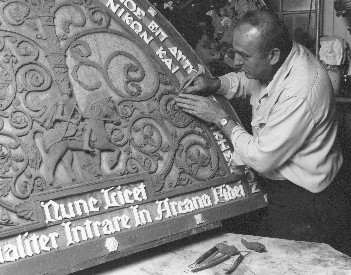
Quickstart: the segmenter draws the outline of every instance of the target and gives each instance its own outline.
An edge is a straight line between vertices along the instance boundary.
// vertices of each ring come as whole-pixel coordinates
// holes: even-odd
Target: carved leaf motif
[[[160,78],[160,82],[164,85],[170,85],[172,84],[172,80],[171,79],[167,74],[161,73],[159,74]]]
[[[163,157],[157,152],[153,153],[152,155],[155,159],[156,160],[163,160]]]
[[[23,20],[23,19],[29,15],[30,9],[27,7],[22,10],[22,14],[18,6],[15,7],[9,10],[9,14],[12,18],[13,19],[17,22],[19,22]]]
[[[187,158],[192,161],[191,165],[192,171],[193,174],[197,174],[198,171],[200,167],[207,167],[210,161],[210,157],[203,154],[202,155],[199,149],[197,149],[194,153],[190,151],[187,154]]]
[[[200,165],[198,164],[192,164],[191,168],[192,166],[192,174],[196,175],[200,167]]]
[[[16,98],[13,102],[12,105],[14,107],[16,107],[20,105],[21,103],[21,101],[20,100]]]
[[[16,21],[21,21],[22,19],[22,17],[19,11],[19,8],[17,7],[9,10],[9,15]]]
[[[180,158],[176,158],[175,160],[175,164],[177,168],[178,166],[179,172],[186,172],[187,174],[188,170],[188,167],[184,161],[184,160]]]
[[[39,169],[42,162],[42,158],[40,153],[37,147],[33,144],[32,143],[29,147],[28,145],[28,152],[29,166],[34,169],[37,170]]]
[[[36,31],[40,30],[39,29],[37,24],[33,21],[28,21],[27,20],[26,25]]]
[[[143,126],[144,125],[138,126],[139,125],[134,125],[132,129],[133,131],[137,132],[141,130]]]
[[[127,162],[127,174],[133,174],[138,172],[138,167],[137,160],[132,158],[130,158]]]
[[[144,129],[145,136],[148,137],[152,137],[152,136],[154,132],[154,128],[150,125],[146,125]]]
[[[192,180],[185,175],[183,173],[182,176],[181,174],[177,180],[177,185],[184,186],[191,184],[192,184]]]
[[[7,210],[6,209],[2,209],[1,212],[0,216],[1,224],[14,225],[16,224],[12,222],[9,214]]]
[[[190,160],[194,162],[198,162],[200,154],[200,150],[198,149],[197,148],[196,152],[192,153],[190,150],[187,155],[187,156]]]
[[[148,158],[146,158],[144,162],[144,167],[148,170],[150,170],[152,166],[152,161]]]
[[[26,202],[22,202],[24,203],[21,203],[15,207],[17,214],[18,217],[21,218],[28,220],[34,221],[34,213],[30,203]]]
[[[177,132],[172,132],[171,135],[171,140],[172,144],[177,144],[178,142],[178,137]],[[182,145],[179,145],[180,148],[181,146],[184,147]]]
[[[18,189],[21,194],[28,194],[30,186],[28,181],[20,181],[18,184]]]
[[[160,149],[163,153],[164,151],[164,153],[169,151],[170,150],[170,146],[168,145],[164,145],[166,146],[162,146]]]
[[[218,176],[220,177],[224,177],[226,174],[226,170],[223,168],[219,168],[217,172]]]
[[[8,72],[2,67],[0,65],[0,80],[3,82],[11,82],[12,79]]]
[[[24,161],[24,157],[22,155],[14,154],[13,153],[12,158],[13,160],[17,162],[23,162]]]
[[[131,154],[131,150],[130,146],[128,146],[124,148],[126,149],[122,150],[128,155],[129,155]]]
[[[134,88],[133,90],[128,87],[128,85],[125,85],[125,88],[128,93],[132,96],[140,96],[142,92],[140,85],[139,85],[135,83],[131,83],[130,86]]]
[[[28,166],[27,168],[24,172],[25,177],[28,179],[30,179],[32,176],[32,172],[31,172],[29,168],[28,170]]]
[[[81,57],[87,57],[89,56],[89,52],[88,51],[84,52],[80,47],[76,46],[72,48],[73,53],[74,52]]]
[[[0,197],[6,197],[9,193],[11,188],[10,185],[10,181],[8,180],[6,181],[4,181],[0,182]]]
[[[155,102],[151,101],[152,102],[148,102],[146,106],[147,106],[147,109],[149,113],[152,113],[156,111],[157,110],[157,106]]]
[[[3,174],[7,173],[10,169],[10,164],[11,166],[12,162],[7,162],[9,163],[6,163],[2,165],[0,165],[0,173]]]
[[[11,142],[6,145],[11,149],[17,149],[18,148],[20,144],[16,142]]]
[[[143,146],[144,145],[143,147],[148,144],[149,145],[152,147],[157,147],[157,144],[156,144],[155,140],[151,139],[153,138],[148,138],[146,135],[147,139],[146,137],[144,142]]]
[[[39,176],[34,179],[34,189],[36,192],[40,192],[46,190],[47,187],[46,184],[45,180],[41,177]]]
[[[165,179],[163,175],[157,175],[154,177],[153,184],[156,192],[157,192],[161,190],[165,183]]]
[[[17,62],[18,64],[18,60],[16,56],[11,53],[7,53],[6,55],[5,53],[3,60],[5,63],[9,63],[11,62],[16,64]]]
[[[200,162],[201,166],[205,167],[208,166],[208,165],[210,161],[210,160],[209,156],[208,156],[201,154],[200,153],[199,160],[199,164]]]
[[[13,162],[11,162],[11,166],[14,171],[17,172],[19,171],[19,167]]]

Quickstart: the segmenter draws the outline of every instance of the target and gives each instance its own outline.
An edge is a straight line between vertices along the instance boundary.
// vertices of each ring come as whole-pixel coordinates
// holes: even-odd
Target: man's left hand
[[[185,112],[195,116],[207,122],[216,123],[222,118],[228,117],[227,114],[217,102],[209,98],[190,94],[179,94],[175,99],[178,106]]]

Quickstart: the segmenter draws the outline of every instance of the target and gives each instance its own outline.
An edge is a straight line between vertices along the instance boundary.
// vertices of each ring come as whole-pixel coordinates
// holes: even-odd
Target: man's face
[[[260,47],[261,42],[260,37],[260,30],[248,24],[244,24],[234,29],[233,37],[233,46],[235,53],[234,65],[240,67],[242,71],[244,71],[247,78],[252,79],[256,79],[265,81],[267,80],[271,80],[272,76],[272,66],[270,62],[271,55],[269,54],[262,53]]]

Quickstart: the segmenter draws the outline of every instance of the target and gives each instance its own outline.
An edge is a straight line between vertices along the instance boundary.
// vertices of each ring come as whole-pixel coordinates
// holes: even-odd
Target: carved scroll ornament
[[[0,233],[6,235],[11,228],[28,224],[37,219],[30,200],[31,194],[115,176],[122,176],[148,172],[153,178],[154,193],[175,192],[180,188],[198,184],[228,175],[229,170],[215,143],[209,128],[178,109],[174,101],[180,76],[184,77],[188,72],[182,67],[172,67],[144,45],[119,21],[103,9],[98,1],[84,0],[3,0],[0,4],[1,25],[0,40]]]

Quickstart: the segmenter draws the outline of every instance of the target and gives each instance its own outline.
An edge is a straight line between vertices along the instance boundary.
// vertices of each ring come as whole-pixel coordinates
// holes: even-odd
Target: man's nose
[[[239,54],[235,53],[234,58],[234,66],[242,66],[243,64],[243,60],[241,56]]]

